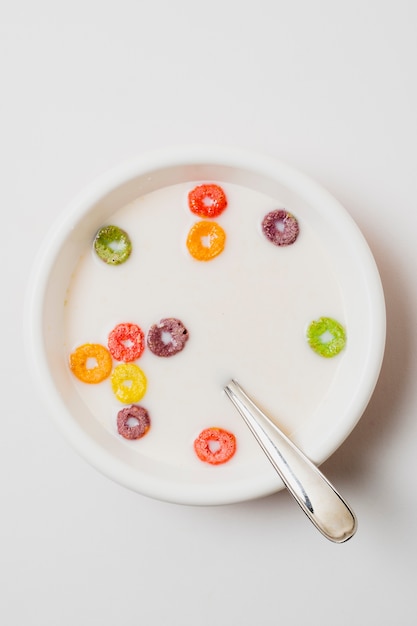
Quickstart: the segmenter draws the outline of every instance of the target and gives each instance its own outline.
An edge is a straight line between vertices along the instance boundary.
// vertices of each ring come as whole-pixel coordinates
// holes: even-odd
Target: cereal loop
[[[224,249],[226,237],[225,232],[217,222],[201,221],[193,225],[189,232],[186,243],[188,250],[193,258],[200,261],[208,261],[219,255]]]
[[[149,330],[147,338],[147,344],[150,350],[156,355],[162,357],[169,357],[174,355],[183,350],[188,339],[189,335],[187,330],[182,322],[175,318],[167,318],[161,320],[158,324],[154,324]]]
[[[262,223],[262,229],[267,239],[277,246],[285,246],[293,244],[297,239],[299,232],[299,227],[297,219],[294,216],[283,209],[281,209],[272,211],[265,216]]]
[[[224,211],[227,206],[227,199],[224,191],[220,186],[213,184],[204,184],[194,188],[188,195],[188,201],[190,210],[195,214],[201,217],[213,218],[219,216]]]
[[[133,440],[141,438],[147,433],[150,427],[150,420],[148,412],[145,408],[137,405],[133,405],[122,409],[118,412],[117,419],[117,428],[120,435],[129,440]]]
[[[132,248],[131,240],[126,232],[117,226],[110,225],[101,228],[96,234],[94,242],[94,249],[101,260],[110,265],[117,265],[125,262],[130,256]]]
[[[83,382],[91,384],[96,384],[106,379],[110,374],[112,366],[112,360],[109,351],[103,346],[99,344],[84,344],[78,347],[71,354],[69,359],[71,370],[77,378]]]
[[[124,363],[115,367],[111,376],[111,384],[113,392],[118,400],[123,403],[126,404],[137,402],[145,395],[147,386],[147,380],[144,373],[136,364],[130,363]]]
[[[140,358],[144,350],[145,345],[144,338],[144,334],[142,330],[138,325],[131,323],[120,323],[110,333],[108,339],[108,347],[113,358],[119,361],[130,362]]]
[[[236,440],[234,435],[227,431],[217,427],[213,427],[203,430],[194,442],[194,449],[199,459],[204,462],[214,465],[222,464],[230,460],[236,451]]]
[[[346,334],[342,325],[338,322],[331,318],[326,317],[322,317],[310,323],[307,332],[307,339],[310,346],[316,353],[326,358],[330,358],[336,356],[344,348],[346,341]]]

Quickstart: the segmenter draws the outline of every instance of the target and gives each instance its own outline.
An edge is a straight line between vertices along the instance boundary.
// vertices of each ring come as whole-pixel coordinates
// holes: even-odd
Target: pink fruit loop
[[[294,216],[284,209],[278,209],[270,212],[263,218],[262,227],[263,232],[269,241],[277,246],[287,246],[293,244],[297,239],[299,232],[299,225],[297,220]]]

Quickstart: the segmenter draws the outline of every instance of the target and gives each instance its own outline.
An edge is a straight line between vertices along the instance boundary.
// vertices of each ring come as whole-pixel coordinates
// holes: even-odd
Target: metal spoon
[[[354,514],[350,508],[335,489],[319,470],[304,454],[260,409],[246,394],[236,381],[232,380],[225,386],[224,390],[243,418],[269,460],[281,478],[286,487],[308,517],[321,533],[328,539],[337,543],[345,542],[353,536],[357,527],[357,522]]]

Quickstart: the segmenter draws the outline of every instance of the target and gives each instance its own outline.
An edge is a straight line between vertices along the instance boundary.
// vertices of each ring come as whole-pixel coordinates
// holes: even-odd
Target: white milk
[[[96,257],[91,246],[80,259],[68,290],[66,310],[66,353],[85,342],[107,344],[107,335],[119,322],[137,323],[146,333],[150,326],[165,317],[179,318],[189,331],[189,339],[183,351],[169,358],[156,357],[148,348],[137,362],[148,378],[148,391],[140,403],[148,410],[152,421],[150,432],[140,440],[124,443],[130,448],[159,462],[189,468],[201,464],[193,452],[193,441],[202,429],[216,425],[231,431],[237,436],[237,453],[230,463],[250,462],[257,444],[222,390],[232,377],[290,434],[312,415],[326,394],[344,353],[333,359],[323,359],[311,350],[305,339],[306,326],[320,316],[332,317],[345,324],[342,296],[329,259],[310,225],[299,219],[300,235],[292,246],[276,247],[261,232],[261,220],[270,209],[285,208],[297,216],[290,206],[251,190],[231,184],[221,184],[228,198],[228,208],[215,220],[225,229],[227,237],[224,253],[209,262],[198,262],[189,255],[185,242],[189,229],[199,218],[188,209],[187,194],[198,182],[177,185],[154,192],[116,210],[107,222],[125,229],[132,239],[133,251],[127,262],[119,266],[109,266]],[[109,379],[97,385],[82,384],[74,376],[74,384],[94,417],[117,438],[116,415],[123,406],[115,399]]]

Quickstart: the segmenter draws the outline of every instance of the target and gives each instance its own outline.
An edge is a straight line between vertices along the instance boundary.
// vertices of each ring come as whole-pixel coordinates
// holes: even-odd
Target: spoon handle
[[[255,404],[246,394],[237,382],[233,380],[225,387],[225,392],[237,409],[289,491],[312,522],[327,539],[337,543],[345,542],[353,536],[357,527],[357,522],[354,514],[340,495],[319,470],[304,454]]]

